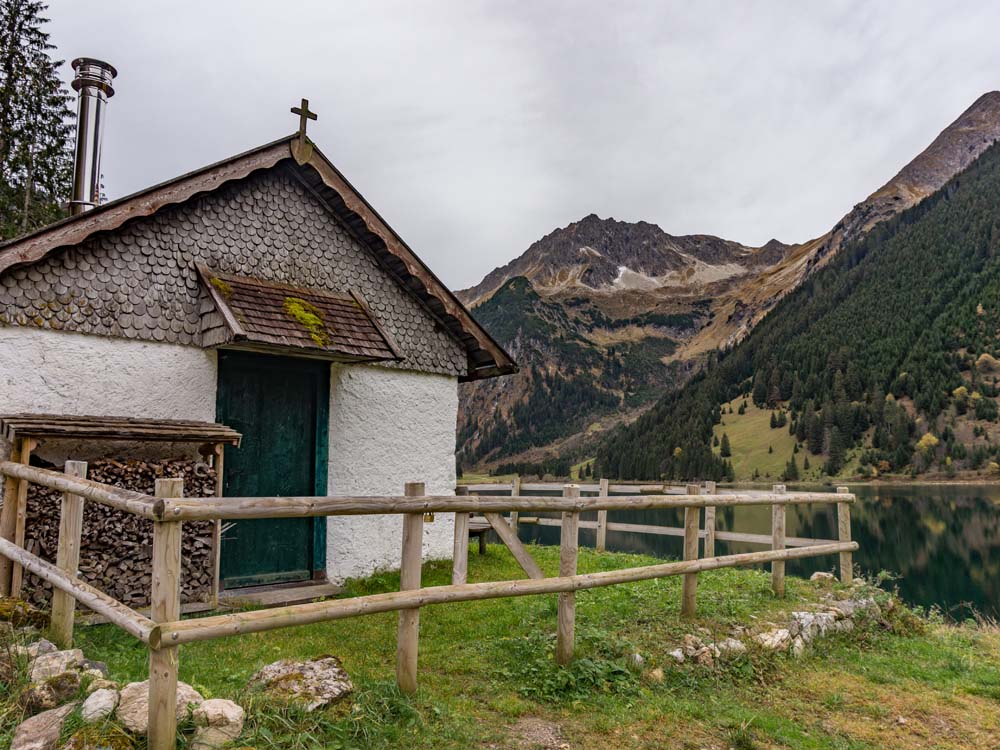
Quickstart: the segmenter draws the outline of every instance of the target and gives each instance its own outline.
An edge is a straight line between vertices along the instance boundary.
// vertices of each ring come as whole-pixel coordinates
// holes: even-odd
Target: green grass
[[[183,646],[180,650],[180,677],[211,697],[234,697],[247,708],[248,720],[240,745],[264,749],[532,747],[518,738],[518,722],[529,718],[554,724],[568,745],[575,748],[855,748],[992,747],[1000,726],[1000,635],[987,629],[922,625],[904,610],[845,636],[828,638],[801,660],[754,651],[718,669],[673,665],[669,652],[695,627],[705,628],[707,640],[724,638],[732,625],[784,622],[790,610],[804,607],[823,593],[817,585],[790,577],[786,599],[772,597],[766,571],[720,570],[699,575],[697,623],[681,622],[679,577],[586,591],[577,595],[577,658],[570,669],[557,668],[553,660],[556,596],[528,597],[426,607],[421,613],[419,693],[413,698],[399,694],[394,685],[396,615],[384,614]],[[272,705],[244,689],[248,679],[260,666],[280,658],[303,658],[330,653],[341,656],[357,687],[352,700],[314,715]],[[140,680],[146,677],[147,653],[137,642],[108,625],[78,629],[77,643],[89,657],[107,661],[116,679]],[[490,546],[487,556],[470,555],[471,582],[524,577],[504,547]],[[648,564],[652,558],[580,550],[579,569],[584,572]],[[349,584],[349,596],[398,589],[398,574],[386,573]],[[432,562],[424,567],[425,586],[449,583],[450,565]],[[558,569],[558,549],[533,546],[531,550],[547,575]],[[629,666],[629,654],[639,652],[645,660],[645,676]],[[664,668],[662,684],[648,679],[649,669]],[[4,737],[3,701],[0,697],[0,744]]]
[[[759,481],[780,481],[788,461],[793,455],[795,439],[789,432],[789,426],[770,428],[771,410],[757,408],[749,398],[740,397],[722,405],[722,423],[714,426],[713,435],[721,441],[723,434],[728,434],[731,446],[731,459],[736,481],[752,481],[755,477]],[[860,467],[859,457],[862,449],[855,448],[848,451],[844,467],[835,478],[822,472],[825,456],[813,456],[801,445],[799,452],[794,455],[802,482],[818,482],[841,478],[855,477]],[[745,414],[739,414],[738,409],[745,399],[747,403]],[[808,454],[810,469],[804,470],[804,460]],[[716,445],[713,449],[717,455],[720,451],[720,447]]]

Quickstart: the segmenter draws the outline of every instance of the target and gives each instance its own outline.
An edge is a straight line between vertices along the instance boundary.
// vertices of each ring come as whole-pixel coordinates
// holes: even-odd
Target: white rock
[[[322,656],[306,661],[281,660],[264,667],[251,679],[251,685],[259,685],[268,693],[278,698],[294,700],[303,703],[307,711],[312,711],[330,704],[342,698],[354,689],[349,676],[343,668],[339,659],[333,656]]]
[[[629,658],[629,663],[631,667],[641,670],[645,663],[644,657],[638,653],[632,653]]]
[[[193,711],[194,722],[197,727],[192,743],[192,750],[214,750],[238,739],[243,730],[245,712],[239,705],[229,700],[219,699],[211,699],[205,701]]]
[[[692,634],[687,634],[682,639],[682,645],[681,647],[685,655],[689,657],[692,656],[705,646],[704,645],[703,641],[698,637]]]
[[[83,652],[79,649],[65,650],[39,654],[34,660],[32,664],[30,678],[32,682],[42,682],[49,678],[67,671],[73,670],[83,662]]]
[[[804,654],[806,646],[805,641],[801,637],[792,639],[791,652],[795,658],[800,658]]]
[[[21,723],[16,729],[10,750],[54,750],[58,743],[62,726],[66,718],[76,707],[76,703],[71,703],[36,715]]]
[[[117,694],[118,684],[112,681],[102,678],[95,678],[87,685],[86,692],[89,694],[102,689],[113,689]]]
[[[788,629],[783,628],[779,628],[774,630],[759,634],[756,639],[763,647],[775,651],[784,651],[789,648],[792,639]]]
[[[819,582],[834,581],[836,577],[833,573],[820,571],[817,571],[810,576],[810,581]]]
[[[680,664],[684,663],[685,659],[685,655],[682,649],[678,648],[668,653],[673,658],[676,663]]]
[[[121,690],[118,708],[116,715],[119,722],[131,733],[145,735],[148,730],[148,719],[149,685],[148,681],[130,683]],[[201,695],[186,683],[178,682],[177,692],[176,715],[178,721],[185,720],[191,706],[198,707],[204,700]]]
[[[737,654],[746,652],[747,648],[745,644],[740,640],[731,637],[720,641],[717,645],[717,650],[722,654]]]
[[[84,702],[81,708],[81,718],[86,723],[92,723],[108,717],[113,713],[119,702],[119,694],[117,690],[105,688],[93,691]]]

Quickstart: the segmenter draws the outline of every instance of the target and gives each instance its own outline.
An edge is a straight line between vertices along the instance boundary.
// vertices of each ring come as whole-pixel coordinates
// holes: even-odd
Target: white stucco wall
[[[217,359],[214,351],[193,347],[145,342],[23,327],[0,327],[0,413],[27,412],[79,415],[98,415],[215,421]],[[65,458],[53,455],[48,460]],[[45,456],[45,446],[39,452]]]
[[[453,494],[455,485],[455,449],[458,396],[458,378],[367,366],[333,365],[331,375],[329,493],[335,496],[402,495],[405,482],[425,482],[427,494]],[[334,582],[400,566],[402,516],[329,517],[327,532],[327,571]],[[454,522],[454,514],[437,514],[434,523],[424,523],[423,551],[425,559],[451,558]]]

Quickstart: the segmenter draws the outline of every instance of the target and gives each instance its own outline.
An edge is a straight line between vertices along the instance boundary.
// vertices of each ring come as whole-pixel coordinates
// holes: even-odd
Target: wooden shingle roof
[[[233,344],[260,349],[299,350],[305,354],[346,361],[385,361],[402,359],[391,336],[377,320],[361,296],[355,293],[339,294],[323,290],[303,288],[242,276],[220,273],[199,265],[199,272],[211,302],[202,311],[203,345],[210,346]]]

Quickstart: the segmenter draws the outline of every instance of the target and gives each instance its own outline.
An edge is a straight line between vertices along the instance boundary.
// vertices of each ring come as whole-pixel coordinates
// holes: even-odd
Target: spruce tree
[[[45,4],[36,0],[0,0],[0,174],[0,237],[7,239],[61,218],[65,213],[63,206],[69,199],[72,175],[73,135],[71,96],[56,74],[62,61],[52,59],[48,33],[43,31]]]
[[[725,458],[731,457],[731,447],[729,439],[728,434],[724,433],[722,437],[720,449],[720,457]]]

